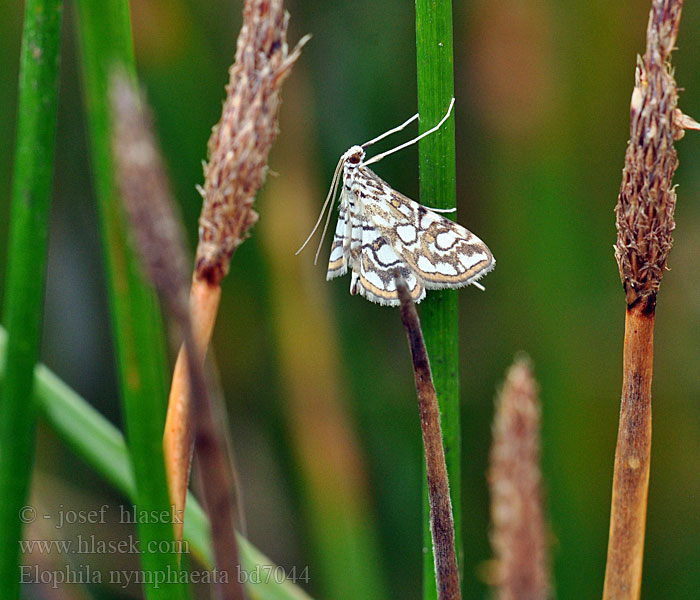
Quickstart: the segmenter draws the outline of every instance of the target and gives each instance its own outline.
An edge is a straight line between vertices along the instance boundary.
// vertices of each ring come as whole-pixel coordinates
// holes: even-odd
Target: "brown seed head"
[[[246,237],[251,226],[257,221],[258,215],[252,208],[254,197],[264,181],[268,152],[277,133],[277,117],[280,104],[281,85],[298,57],[305,38],[289,54],[286,37],[289,14],[283,10],[282,0],[245,0],[243,12],[243,25],[238,38],[235,62],[230,69],[230,78],[226,89],[227,95],[219,123],[215,125],[208,143],[208,161],[204,167],[205,184],[201,192],[204,200],[199,222],[199,241],[196,258],[195,275],[217,285],[227,272],[231,255]]]
[[[542,506],[541,476],[539,465],[539,445],[540,409],[537,397],[537,391],[528,360],[518,359],[508,372],[505,383],[496,403],[488,479],[491,492],[491,510],[492,524],[491,541],[496,560],[494,577],[499,600],[544,600],[550,596],[549,577],[549,562],[546,529]]]
[[[630,109],[631,125],[616,213],[617,240],[615,254],[628,305],[644,300],[652,310],[672,243],[676,194],[671,180],[678,163],[673,143],[683,135],[682,115],[677,108],[677,88],[668,59],[675,43],[682,4],[681,0],[653,0],[647,31],[647,48],[644,57],[638,57]]]
[[[148,275],[158,291],[178,319],[186,318],[188,293],[187,276],[189,266],[180,219],[177,214],[162,159],[151,130],[151,123],[145,102],[134,85],[122,71],[114,71],[110,81],[110,95],[112,115],[112,143],[116,174],[116,179],[130,224],[132,236]]]

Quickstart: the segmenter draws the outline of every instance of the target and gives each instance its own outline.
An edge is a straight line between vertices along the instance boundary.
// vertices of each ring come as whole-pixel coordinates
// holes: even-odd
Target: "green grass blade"
[[[441,414],[441,424],[454,518],[456,547],[460,569],[462,564],[460,460],[460,416],[459,405],[457,293],[453,290],[432,290],[421,305],[421,321]],[[421,132],[430,128],[445,114],[454,91],[453,70],[452,6],[451,0],[416,0],[417,89],[418,93],[419,128]],[[419,142],[420,202],[438,208],[451,208],[455,206],[456,189],[455,162],[454,120],[452,116],[438,132],[428,136]],[[424,544],[428,550],[424,555],[423,576],[425,600],[437,597],[428,515],[427,490],[424,479]]]
[[[97,199],[109,304],[130,458],[133,465],[136,490],[135,501],[140,511],[157,514],[168,510],[169,504],[161,443],[167,392],[165,376],[167,369],[164,353],[162,326],[154,294],[142,279],[138,265],[127,242],[125,223],[113,180],[110,147],[109,105],[107,92],[109,73],[117,62],[133,72],[134,66],[127,1],[123,0],[106,0],[102,2],[78,0],[76,4],[78,21],[78,33],[90,145],[93,180]],[[138,533],[143,547],[173,539],[172,525],[166,522],[139,523]],[[172,553],[142,553],[140,557],[143,571],[178,571],[176,555]],[[146,584],[144,589],[148,599],[184,598],[187,592],[181,584],[162,586]]]
[[[120,431],[44,365],[39,363],[34,370],[34,388],[35,402],[41,417],[71,449],[121,493],[132,501],[136,498],[136,488],[125,441]],[[262,600],[310,600],[307,595],[289,579],[281,580],[279,568],[244,538],[239,536],[241,567],[247,573],[260,573],[259,581],[248,581],[247,590],[250,598]],[[195,498],[189,496],[185,508],[184,539],[189,542],[190,555],[208,569],[213,568],[213,562],[208,519]],[[6,354],[7,338],[4,329],[0,326],[0,366]],[[0,367],[0,384],[4,378],[5,371]],[[303,581],[304,574],[299,571],[295,575]]]
[[[55,141],[58,72],[62,5],[61,0],[26,0],[20,65],[17,134],[13,182],[7,270],[3,311],[3,320],[9,331],[8,347],[4,360],[7,377],[0,391],[0,549],[0,597],[11,599],[19,596],[19,540],[22,535],[22,525],[18,517],[19,509],[26,504],[31,477],[35,442],[36,407],[31,400],[34,366],[38,358],[42,320],[49,210]]]

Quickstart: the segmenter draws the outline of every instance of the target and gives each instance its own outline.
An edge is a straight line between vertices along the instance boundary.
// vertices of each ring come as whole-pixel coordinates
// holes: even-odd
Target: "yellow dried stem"
[[[651,437],[652,433],[651,390],[653,358],[653,336],[654,314],[646,312],[641,302],[626,311],[623,362],[623,380],[618,435],[615,455],[609,536],[603,596],[604,600],[637,600],[640,596],[650,464]]]
[[[540,409],[536,384],[527,360],[519,359],[509,370],[502,390],[497,400],[493,428],[493,444],[491,449],[488,479],[491,492],[492,544],[495,556],[494,583],[498,589],[496,597],[500,600],[544,600],[550,596],[550,573],[546,526],[543,514],[542,483],[539,460]]]
[[[163,446],[170,499],[176,515],[183,515],[185,505],[191,462],[194,437],[191,401],[191,385],[189,379],[189,359],[185,345],[182,345],[178,354],[173,373],[163,438]],[[220,300],[221,290],[220,286],[211,286],[209,282],[194,279],[191,286],[189,302],[192,334],[196,363],[203,366],[207,347],[210,341]],[[176,539],[181,540],[183,525],[182,519],[174,519],[173,525]]]

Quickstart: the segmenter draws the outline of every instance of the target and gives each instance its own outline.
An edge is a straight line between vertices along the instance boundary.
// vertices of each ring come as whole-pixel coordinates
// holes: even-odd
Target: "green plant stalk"
[[[136,488],[125,441],[118,429],[43,364],[37,364],[34,370],[34,399],[40,416],[71,449],[121,493],[132,501],[136,498]],[[184,539],[188,542],[191,555],[207,569],[213,568],[209,523],[204,512],[194,497],[188,496],[185,512]],[[309,600],[308,596],[290,580],[276,581],[274,569],[270,578],[261,576],[259,584],[250,580],[247,585],[250,598],[266,600]],[[274,564],[239,534],[238,538],[242,569],[249,573],[255,573],[258,565],[275,568]],[[2,366],[6,352],[7,340],[6,332],[0,326],[0,385],[4,379],[5,371]],[[259,571],[264,576],[267,571]]]
[[[3,362],[8,375],[0,391],[0,549],[0,597],[10,599],[19,597],[19,541],[22,535],[22,524],[18,516],[20,508],[26,504],[31,479],[35,442],[36,406],[31,400],[34,366],[38,359],[42,321],[49,211],[55,142],[62,0],[26,0],[20,63],[17,133],[12,193],[8,252],[9,262],[6,276],[3,321],[10,333]]]
[[[457,557],[460,571],[462,563],[460,460],[461,445],[459,400],[457,292],[453,290],[432,290],[421,305],[421,322],[440,409],[443,440],[453,511]],[[452,7],[451,0],[416,0],[417,90],[418,94],[419,131],[425,131],[438,122],[445,113],[454,92],[453,71]],[[449,118],[440,130],[419,141],[419,178],[420,202],[438,208],[455,208],[456,191],[454,118]],[[424,531],[423,536],[425,548],[423,567],[424,599],[432,599],[437,597],[430,533],[427,485],[424,478]]]
[[[138,264],[128,244],[124,218],[113,179],[110,138],[109,107],[107,90],[109,74],[117,63],[129,72],[134,73],[134,62],[129,23],[128,4],[125,0],[107,0],[100,2],[77,0],[78,33],[88,127],[90,138],[91,164],[97,201],[110,312],[128,445],[136,487],[135,501],[139,511],[155,514],[170,510],[161,442],[164,423],[167,366],[164,353],[162,325],[153,290],[143,282]],[[137,531],[143,548],[173,539],[172,524],[164,521],[138,524]],[[149,572],[179,570],[176,553],[144,553],[140,555],[142,570]],[[179,584],[160,586],[146,583],[144,590],[148,600],[186,598],[186,588]]]

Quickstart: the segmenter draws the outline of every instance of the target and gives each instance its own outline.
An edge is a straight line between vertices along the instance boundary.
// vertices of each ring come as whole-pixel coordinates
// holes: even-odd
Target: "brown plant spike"
[[[418,315],[406,281],[400,276],[397,269],[394,274],[400,305],[401,319],[407,336],[413,364],[426,468],[431,535],[433,545],[434,565],[438,600],[459,600],[461,597],[455,547],[454,526],[447,471],[445,462],[438,404]]]
[[[540,409],[536,384],[533,378],[529,361],[521,358],[517,360],[508,371],[505,383],[496,403],[488,480],[491,493],[492,542],[495,558],[495,584],[498,589],[496,596],[499,600],[544,600],[550,596],[550,575],[546,525],[543,513],[542,481],[539,462]]]
[[[258,217],[252,206],[255,195],[264,181],[267,156],[278,130],[277,124],[281,87],[308,37],[303,38],[290,53],[286,38],[289,15],[284,10],[282,0],[245,0],[243,10],[243,24],[238,38],[235,62],[230,69],[230,76],[220,121],[213,129],[208,144],[208,161],[204,166],[203,204],[199,222],[199,237],[189,302],[196,361],[203,362],[213,329],[220,298],[220,282],[227,272],[232,254],[245,238]],[[188,419],[189,384],[186,353],[183,346],[178,356],[172,378],[163,443],[171,498],[176,511],[184,510],[192,447],[192,425]],[[180,526],[176,530],[177,539],[182,535]]]
[[[129,221],[136,248],[140,253],[148,276],[179,322],[187,316],[187,284],[188,260],[185,251],[184,236],[179,219],[174,213],[173,198],[160,154],[152,134],[151,121],[144,103],[124,72],[116,71],[111,78],[110,97],[112,112],[112,142],[117,184]]]
[[[605,600],[636,600],[640,595],[651,445],[651,389],[653,358],[653,330],[657,295],[672,243],[676,194],[671,180],[678,163],[673,143],[682,137],[685,129],[696,128],[697,124],[677,109],[677,87],[668,61],[675,44],[682,4],[681,0],[653,0],[648,24],[646,53],[637,62],[630,112],[630,138],[626,153],[621,187],[615,212],[618,233],[615,254],[627,303],[623,357],[623,378],[618,436],[615,456],[608,549],[603,596]]]
[[[249,0],[244,3],[242,28],[237,43],[236,59],[229,72],[230,76],[220,122],[213,129],[208,144],[208,161],[204,167],[205,185],[200,191],[204,200],[199,222],[199,241],[196,260],[196,277],[218,284],[228,270],[231,255],[246,237],[251,226],[257,221],[258,217],[252,206],[255,195],[263,183],[266,172],[267,156],[277,132],[277,116],[279,111],[281,86],[291,69],[308,37],[303,38],[292,52],[288,53],[286,35],[289,16],[283,9],[282,0]]]
[[[654,0],[647,29],[647,48],[644,57],[638,57],[635,73],[635,84],[630,107],[630,133],[618,202],[615,209],[617,233],[615,252],[628,306],[643,300],[652,310],[671,246],[676,196],[672,178],[677,166],[677,158],[673,143],[683,135],[677,111],[677,88],[668,59],[675,42],[682,4],[681,0]]]

